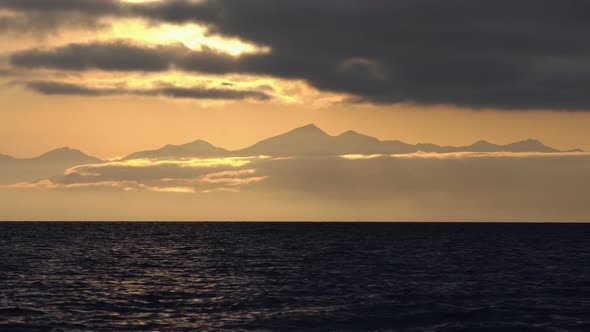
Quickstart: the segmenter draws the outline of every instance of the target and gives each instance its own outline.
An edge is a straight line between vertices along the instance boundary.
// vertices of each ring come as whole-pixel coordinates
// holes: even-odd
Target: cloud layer
[[[46,195],[68,195],[63,192],[74,192],[75,196],[92,194],[94,205],[106,204],[103,208],[110,210],[119,203],[104,203],[114,196],[135,201],[130,219],[145,217],[147,211],[162,210],[155,215],[162,219],[183,217],[193,220],[237,218],[241,220],[298,220],[477,220],[580,221],[590,219],[590,210],[586,199],[590,194],[590,155],[581,153],[541,154],[487,153],[458,153],[438,155],[414,154],[365,158],[320,157],[280,158],[235,158],[160,160],[141,159],[77,166],[68,170],[64,176],[33,183],[22,183],[2,187],[0,197],[6,198],[2,204],[25,191],[33,197],[50,190]],[[16,208],[19,204],[1,209],[0,220]],[[121,211],[114,209],[108,219],[122,218]],[[173,196],[147,197],[147,193],[160,193]],[[28,210],[37,211],[38,205],[27,205]],[[183,194],[189,197],[183,199],[171,193]],[[212,210],[211,214],[203,214],[205,210]],[[21,211],[21,217],[28,214]]]
[[[212,34],[234,37],[271,48],[270,53],[249,55],[236,59],[214,52],[193,52],[187,55],[172,47],[134,47],[117,43],[95,44],[74,44],[49,50],[30,50],[13,55],[12,61],[16,66],[45,67],[74,70],[98,69],[119,70],[162,71],[173,65],[187,71],[221,74],[228,73],[247,73],[287,79],[303,79],[320,90],[350,94],[353,100],[380,103],[412,102],[422,104],[452,104],[476,108],[516,109],[520,110],[539,109],[581,111],[590,109],[590,98],[587,93],[590,82],[589,42],[586,37],[590,31],[590,24],[585,15],[590,9],[590,3],[581,0],[465,1],[408,0],[380,1],[349,0],[341,1],[302,1],[298,0],[266,1],[209,0],[201,1],[178,0],[141,3],[125,3],[117,1],[32,1],[1,0],[0,8],[32,14],[65,16],[84,15],[97,21],[102,17],[138,17],[160,22],[180,24],[192,22],[206,25]]]
[[[230,157],[224,158],[200,159],[196,158],[163,160],[151,159],[137,159],[76,166],[65,171],[65,176],[53,178],[49,182],[41,181],[33,183],[19,183],[11,187],[18,188],[62,188],[66,189],[77,188],[103,188],[118,189],[128,191],[147,191],[192,193],[199,192],[205,193],[221,191],[239,192],[241,186],[264,181],[268,177],[259,175],[253,167],[263,161],[273,159],[266,157]]]
[[[159,87],[147,89],[132,89],[123,87],[115,88],[93,88],[82,85],[45,81],[34,81],[32,82],[24,82],[25,86],[30,89],[46,95],[70,95],[93,96],[103,96],[123,94],[146,96],[163,96],[175,98],[202,99],[214,99],[231,100],[250,99],[265,100],[270,98],[266,93],[258,91],[222,89],[217,89],[198,87],[180,87],[165,85]]]

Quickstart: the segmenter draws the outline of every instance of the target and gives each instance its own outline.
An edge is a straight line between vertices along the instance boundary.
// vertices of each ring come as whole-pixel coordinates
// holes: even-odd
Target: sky
[[[0,153],[19,158],[32,158],[59,147],[69,146],[107,161],[139,151],[201,139],[220,147],[237,151],[261,140],[313,122],[332,136],[352,130],[383,140],[462,146],[481,140],[502,144],[533,138],[560,150],[590,149],[590,75],[588,2],[583,0],[481,0],[403,0],[381,1],[349,0],[133,0],[0,0]],[[554,210],[530,214],[541,201],[524,210],[506,213],[476,204],[473,213],[447,213],[447,218],[462,219],[590,219],[590,211],[583,210],[570,199],[575,208],[564,203]],[[303,216],[280,209],[268,216],[255,209],[245,214],[254,218],[348,219],[341,199],[328,203],[310,194],[331,186],[319,183],[320,188],[307,187],[301,191],[310,203]],[[371,200],[354,219],[433,219],[417,208],[398,213],[386,208],[391,192],[379,196],[385,203],[377,204],[373,194],[356,201]],[[559,186],[567,198],[573,193],[573,182],[587,180],[587,157],[554,156],[568,186]],[[552,176],[546,158],[530,157],[530,165],[501,158],[515,175],[521,167],[539,167],[539,175]],[[44,189],[36,193],[45,199],[64,195],[78,201],[82,194]],[[26,216],[21,208],[0,218],[41,218],[50,214],[46,209]],[[195,219],[190,209],[179,208],[187,213],[173,216],[158,209],[151,217]],[[51,214],[55,219],[65,218],[65,197]],[[457,192],[446,183],[432,183],[427,187],[449,193]],[[455,174],[456,169],[446,170],[435,157],[430,164],[442,174]],[[420,196],[406,206],[431,204],[433,199]],[[88,218],[132,218],[114,213]],[[279,187],[293,199],[296,188]],[[379,175],[388,179],[398,179],[392,172]],[[530,186],[548,180],[530,179]],[[83,209],[74,217],[83,218],[88,211]],[[266,201],[253,193],[248,199]],[[267,177],[280,177],[273,168]],[[224,219],[214,213],[206,218]],[[368,185],[366,191],[382,190]],[[499,202],[499,195],[487,199]],[[265,192],[277,192],[269,186]],[[515,190],[506,184],[505,191]]]

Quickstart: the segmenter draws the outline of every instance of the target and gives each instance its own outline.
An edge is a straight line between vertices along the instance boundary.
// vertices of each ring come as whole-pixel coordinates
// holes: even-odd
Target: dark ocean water
[[[0,331],[68,331],[223,330],[420,331],[424,330],[541,331],[590,331],[590,224],[360,224],[301,224],[133,223],[43,223],[0,223]]]

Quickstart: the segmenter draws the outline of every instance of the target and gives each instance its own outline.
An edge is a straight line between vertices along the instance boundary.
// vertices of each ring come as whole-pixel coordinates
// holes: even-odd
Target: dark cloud
[[[10,76],[12,73],[12,71],[7,69],[1,69],[0,67],[0,77],[5,76]]]
[[[37,81],[35,82],[25,82],[24,85],[28,88],[37,92],[48,95],[68,95],[91,96],[103,96],[125,94],[149,96],[165,96],[175,98],[208,99],[240,100],[243,99],[254,99],[263,100],[270,99],[270,96],[261,91],[241,90],[220,89],[195,87],[188,88],[165,85],[149,89],[129,89],[124,87],[118,88],[95,88],[82,85],[66,83],[46,81]]]
[[[67,70],[78,70],[95,69],[117,71],[136,71],[155,72],[168,70],[172,67],[189,71],[196,71],[206,73],[221,74],[233,72],[256,71],[247,59],[240,59],[224,53],[216,52],[206,47],[199,51],[192,51],[183,45],[178,44],[172,45],[149,47],[134,44],[124,41],[115,41],[83,44],[79,43],[72,44],[51,50],[42,50],[36,49],[17,52],[11,56],[11,63],[16,66],[27,68],[49,68]]]
[[[590,29],[590,23],[583,13],[590,11],[590,3],[585,1],[529,0],[522,1],[412,0],[380,1],[347,0],[343,1],[250,1],[208,1],[207,11],[216,13],[209,16],[208,21],[216,32],[241,38],[272,47],[272,56],[256,59],[252,66],[271,75],[306,79],[320,89],[350,93],[364,100],[381,103],[399,102],[448,103],[471,107],[492,107],[506,109],[522,109],[541,108],[575,110],[590,109],[590,99],[586,92],[590,84],[590,43],[586,37]]]
[[[169,22],[200,22],[209,25],[210,32],[239,38],[272,48],[272,54],[242,58],[238,63],[218,54],[195,53],[179,62],[181,67],[190,70],[219,73],[234,72],[256,73],[278,77],[304,79],[319,89],[352,94],[357,100],[379,103],[412,102],[423,104],[452,104],[476,108],[487,107],[510,109],[590,110],[590,61],[589,20],[590,2],[583,0],[488,0],[480,1],[458,0],[404,0],[382,1],[348,0],[339,1],[321,0],[251,0],[167,1],[144,4],[123,4],[111,1],[0,1],[0,7],[24,10],[74,10],[105,15],[138,16]],[[29,56],[28,61],[15,60],[16,64],[38,62],[54,66],[58,62]],[[163,67],[161,61],[148,62],[144,70],[158,70]],[[111,48],[115,62],[126,63]],[[103,61],[100,66],[109,69],[108,60]]]
[[[53,68],[68,70],[78,70],[95,69],[125,71],[163,71],[169,69],[171,64],[182,49],[178,47],[165,47],[149,48],[136,46],[123,42],[115,42],[111,43],[73,44],[50,51],[32,50],[19,52],[11,56],[11,61],[14,65],[26,68],[36,67]]]
[[[46,82],[40,81],[38,82],[29,82],[25,83],[26,87],[37,92],[47,95],[69,95],[92,96],[98,96],[111,95],[116,93],[117,91],[113,89],[97,89],[85,87],[80,85],[64,83],[54,82]]]
[[[0,0],[0,7],[5,9],[29,11],[44,11],[48,12],[63,11],[75,11],[99,14],[120,12],[124,6],[120,1],[116,0],[54,0],[50,1],[40,0]]]
[[[17,0],[0,0],[0,8],[9,11],[0,15],[0,31],[9,32],[17,31],[34,33],[40,35],[46,35],[54,33],[59,29],[76,28],[92,29],[105,28],[104,23],[100,22],[101,18],[112,15],[121,16],[126,12],[125,6],[117,0],[92,0],[88,1],[70,0],[45,1],[25,0],[21,1]]]
[[[225,89],[208,89],[188,88],[168,87],[165,87],[152,90],[149,90],[144,93],[140,92],[136,92],[137,94],[154,95],[163,95],[168,97],[179,98],[208,99],[221,99],[230,100],[249,99],[266,100],[270,99],[270,96],[262,92],[256,91],[231,90]]]
[[[20,15],[0,16],[0,32],[9,33],[21,32],[32,33],[42,36],[54,33],[59,29],[76,28],[97,29],[106,27],[94,18],[81,14],[76,14],[62,15],[54,13],[29,13],[25,15]]]

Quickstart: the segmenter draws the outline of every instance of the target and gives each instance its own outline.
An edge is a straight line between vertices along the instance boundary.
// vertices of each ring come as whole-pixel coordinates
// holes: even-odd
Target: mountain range
[[[182,145],[167,145],[160,149],[136,152],[124,158],[126,160],[142,158],[176,158],[199,157],[248,156],[257,155],[280,156],[326,156],[350,154],[400,154],[422,152],[442,153],[459,152],[539,152],[543,153],[564,152],[547,146],[537,140],[531,139],[505,145],[499,145],[481,140],[471,145],[458,147],[419,143],[414,145],[395,140],[382,141],[375,138],[352,131],[348,131],[336,136],[331,136],[313,124],[294,129],[286,133],[263,140],[245,149],[230,151],[200,140]],[[568,152],[582,152],[582,150],[573,150]]]
[[[34,158],[16,158],[6,155],[0,154],[0,184],[9,184],[27,181],[35,181],[63,174],[64,170],[74,166],[85,164],[92,164],[104,162],[101,159],[87,155],[80,151],[66,147],[50,151]]]
[[[462,152],[534,152],[543,153],[566,152],[584,152],[581,150],[561,151],[545,145],[538,140],[530,139],[505,145],[499,145],[481,140],[471,145],[458,147],[421,143],[414,145],[395,140],[389,140],[381,141],[376,138],[358,133],[354,131],[347,131],[339,135],[331,136],[313,124],[294,129],[286,133],[263,140],[247,148],[232,151],[217,147],[203,140],[199,140],[181,145],[167,145],[159,149],[135,152],[123,158],[125,160],[148,158],[152,159],[199,158],[264,155],[280,157],[287,156],[331,156],[349,154],[403,154],[419,152],[441,153]],[[104,162],[100,159],[88,155],[80,151],[66,147],[48,152],[35,158],[22,159],[0,154],[0,184],[12,183],[24,181],[33,181],[63,174],[64,170],[77,165],[97,163]]]

